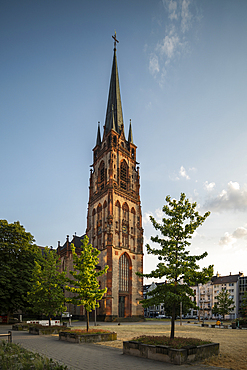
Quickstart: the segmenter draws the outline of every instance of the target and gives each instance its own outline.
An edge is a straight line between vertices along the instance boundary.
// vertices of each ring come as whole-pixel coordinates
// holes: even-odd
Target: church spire
[[[96,147],[97,145],[100,146],[101,145],[101,141],[100,126],[98,121],[98,130],[97,134]]]
[[[113,125],[115,124],[115,132],[120,133],[123,126],[123,118],[121,101],[119,80],[117,64],[116,47],[116,43],[119,42],[116,37],[116,31],[114,36],[112,36],[114,40],[114,51],[112,67],[110,83],[107,108],[105,123],[105,135],[112,129],[114,129]],[[111,110],[113,106],[113,111]]]
[[[128,138],[128,142],[133,144],[134,143],[133,140],[132,128],[131,124],[131,120],[130,119],[129,133]]]

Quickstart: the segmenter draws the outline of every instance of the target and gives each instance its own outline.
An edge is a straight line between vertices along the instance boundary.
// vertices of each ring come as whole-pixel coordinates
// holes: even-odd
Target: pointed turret
[[[129,133],[128,138],[128,142],[134,144],[133,139],[132,128],[131,124],[131,120],[130,119]]]
[[[114,51],[112,67],[110,83],[107,108],[105,123],[105,135],[113,128],[114,121],[115,122],[115,131],[120,133],[123,125],[123,118],[121,101],[119,80],[117,64],[116,47],[116,35],[115,33],[114,41],[115,39],[114,47]],[[112,107],[113,105],[114,115],[112,115]],[[113,119],[114,116],[114,120]]]
[[[101,145],[101,141],[100,126],[98,121],[98,130],[97,134],[96,147],[97,145],[100,146]]]

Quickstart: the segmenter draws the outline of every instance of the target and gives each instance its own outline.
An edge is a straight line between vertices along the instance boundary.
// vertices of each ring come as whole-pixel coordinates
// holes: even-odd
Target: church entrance
[[[119,296],[119,317],[125,317],[125,296]]]

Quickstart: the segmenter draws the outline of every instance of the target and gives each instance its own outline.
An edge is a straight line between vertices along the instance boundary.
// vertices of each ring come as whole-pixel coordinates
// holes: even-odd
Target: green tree
[[[42,257],[39,262],[35,261],[35,265],[32,280],[33,284],[28,294],[28,300],[31,305],[31,310],[37,313],[41,313],[49,317],[49,327],[51,324],[51,316],[56,315],[62,312],[66,311],[64,292],[63,288],[65,284],[65,276],[66,272],[59,272],[60,268],[60,261],[58,256],[55,251],[46,247],[43,252]]]
[[[234,301],[230,296],[229,292],[225,289],[224,289],[218,294],[217,299],[217,301],[219,301],[214,304],[213,311],[212,309],[213,314],[219,314],[223,316],[223,319],[225,319],[225,315],[229,314],[235,308]]]
[[[35,241],[33,236],[28,232],[26,232],[24,227],[19,222],[9,223],[5,220],[0,220],[0,313],[7,313],[8,319],[9,320],[9,315],[16,311],[25,309],[28,305],[26,296],[31,286],[31,280],[35,263],[33,262],[39,259],[40,255],[40,250],[34,243]]]
[[[240,305],[241,311],[241,313],[243,317],[247,317],[247,291],[246,291],[243,296],[242,298],[241,307]]]
[[[160,224],[150,215],[150,219],[155,229],[161,234],[151,238],[151,241],[160,245],[159,249],[151,248],[149,244],[146,245],[148,254],[153,254],[158,256],[159,262],[156,269],[148,274],[136,274],[149,278],[166,278],[166,284],[160,284],[151,293],[152,297],[140,302],[146,307],[156,304],[157,305],[164,302],[165,307],[172,312],[170,338],[174,339],[176,311],[179,312],[180,301],[185,308],[196,307],[195,302],[192,302],[189,296],[194,296],[193,290],[189,287],[199,283],[205,283],[210,280],[213,274],[213,265],[199,271],[199,266],[197,262],[207,256],[207,252],[197,256],[191,256],[186,248],[192,244],[189,241],[195,231],[205,220],[211,212],[207,212],[201,217],[196,210],[196,203],[190,203],[183,192],[181,193],[180,200],[171,199],[170,195],[166,197],[167,205],[164,205],[163,210],[165,216],[162,220],[162,224]]]
[[[71,244],[71,248],[73,255],[73,266],[74,270],[71,270],[70,273],[72,275],[73,279],[66,278],[70,285],[66,285],[66,290],[73,293],[72,297],[66,298],[66,302],[74,304],[79,306],[83,305],[87,313],[87,332],[89,329],[89,313],[96,308],[94,307],[99,307],[98,301],[102,299],[104,294],[107,292],[107,288],[103,289],[99,289],[99,282],[97,278],[102,275],[106,273],[108,266],[107,266],[102,270],[96,272],[96,267],[99,261],[98,256],[100,253],[100,251],[89,244],[89,239],[86,235],[81,242],[82,242],[81,251],[78,256],[76,252],[73,244]]]

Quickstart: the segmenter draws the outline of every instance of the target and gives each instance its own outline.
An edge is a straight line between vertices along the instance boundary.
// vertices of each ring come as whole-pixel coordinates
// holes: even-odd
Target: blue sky
[[[0,16],[1,73],[0,88],[0,156],[1,193],[0,198],[0,217],[11,222],[18,220],[33,234],[38,244],[56,247],[58,239],[63,243],[67,235],[85,233],[89,179],[89,167],[92,163],[92,149],[96,142],[97,122],[104,124],[113,51],[112,35],[116,29],[119,41],[117,53],[123,111],[126,133],[131,119],[134,141],[138,148],[141,179],[141,194],[145,243],[155,234],[147,216],[151,214],[161,220],[166,194],[177,199],[183,191],[189,199],[197,202],[200,213],[210,210],[212,214],[197,231],[192,241],[191,252],[196,255],[207,250],[208,256],[201,265],[215,264],[215,271],[223,275],[242,271],[247,275],[247,172],[246,167],[247,65],[247,2],[243,0],[200,0],[104,1],[63,0],[15,1],[1,1]],[[157,264],[156,258],[145,254],[143,271],[148,272]]]

